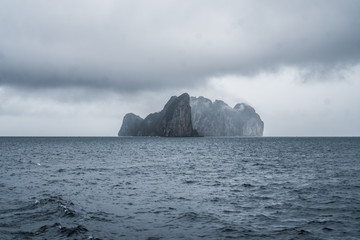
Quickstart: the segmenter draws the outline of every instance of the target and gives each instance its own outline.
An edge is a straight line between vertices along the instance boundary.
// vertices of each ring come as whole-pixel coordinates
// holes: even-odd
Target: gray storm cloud
[[[0,3],[0,85],[25,88],[64,88],[73,87],[103,89],[114,89],[118,91],[135,91],[145,89],[157,89],[194,86],[213,76],[231,74],[247,75],[276,69],[282,66],[294,66],[306,70],[308,75],[314,71],[324,72],[328,69],[339,69],[358,64],[360,60],[360,1],[355,0],[333,1],[329,0],[267,1],[131,1],[67,1],[33,1],[5,0]]]

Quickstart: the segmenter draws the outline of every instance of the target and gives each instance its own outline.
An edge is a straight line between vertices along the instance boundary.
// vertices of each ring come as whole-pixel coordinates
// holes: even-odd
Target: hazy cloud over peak
[[[59,88],[76,87],[113,89],[117,91],[133,91],[148,89],[191,87],[217,75],[236,74],[243,75],[273,70],[283,66],[291,66],[312,71],[345,67],[358,64],[360,59],[360,33],[357,28],[360,24],[360,2],[355,0],[335,1],[211,1],[74,1],[28,1],[4,0],[0,9],[0,85],[10,85],[14,87],[51,88]]]

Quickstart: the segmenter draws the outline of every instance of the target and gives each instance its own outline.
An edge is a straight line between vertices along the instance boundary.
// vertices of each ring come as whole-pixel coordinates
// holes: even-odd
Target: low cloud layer
[[[315,75],[326,80],[326,73],[339,69],[339,72],[360,63],[360,30],[360,2],[356,0],[283,1],[165,1],[121,1],[109,0],[57,1],[37,0],[33,1],[5,0],[1,2],[0,15],[0,86],[9,86],[17,88],[76,88],[109,89],[121,92],[131,92],[145,90],[189,88],[201,85],[210,78],[231,74],[242,75],[256,74],[266,71],[275,71],[284,66],[295,67],[304,71],[304,81]]]

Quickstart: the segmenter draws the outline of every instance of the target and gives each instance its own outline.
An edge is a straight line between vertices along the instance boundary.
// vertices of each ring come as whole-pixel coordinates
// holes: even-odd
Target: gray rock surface
[[[186,92],[178,97],[174,96],[167,102],[162,111],[150,114],[144,119],[130,112],[124,116],[123,123],[117,136],[153,136],[176,137],[209,136],[263,136],[264,124],[260,117],[251,106],[244,103],[238,104],[232,108],[222,101],[218,100],[212,101],[203,97],[190,97]]]
[[[150,114],[144,119],[131,113],[125,115],[121,128],[117,136],[153,136],[176,137],[190,137],[199,135],[193,128],[191,118],[190,98],[187,92],[178,97],[173,96],[166,104],[163,110],[159,112]]]
[[[260,117],[252,107],[244,103],[237,104],[233,109],[221,100],[212,101],[203,97],[191,97],[190,103],[191,107],[193,128],[197,130],[200,135],[205,136],[263,136],[264,124]]]
[[[118,136],[137,136],[138,132],[138,130],[140,127],[143,121],[144,120],[140,117],[132,113],[129,113],[124,116],[122,125],[118,133]]]

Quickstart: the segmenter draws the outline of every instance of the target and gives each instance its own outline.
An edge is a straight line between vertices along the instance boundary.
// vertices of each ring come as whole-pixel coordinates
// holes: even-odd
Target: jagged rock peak
[[[176,137],[187,137],[198,136],[197,132],[193,129],[192,122],[190,102],[190,98],[189,94],[185,93],[178,97],[174,96],[166,103],[162,111],[155,113],[149,114],[144,120],[134,114],[126,114],[123,120],[123,124],[117,136],[153,136]]]
[[[118,136],[136,136],[137,134],[137,132],[140,126],[143,121],[143,119],[137,115],[136,115],[132,113],[127,113],[124,117],[123,119],[123,123],[118,133]]]
[[[197,130],[200,135],[207,136],[262,136],[263,134],[264,124],[260,117],[252,107],[244,103],[237,104],[232,108],[224,102],[220,100],[216,100],[213,102],[205,97],[191,97],[190,104],[191,106],[193,127]]]

